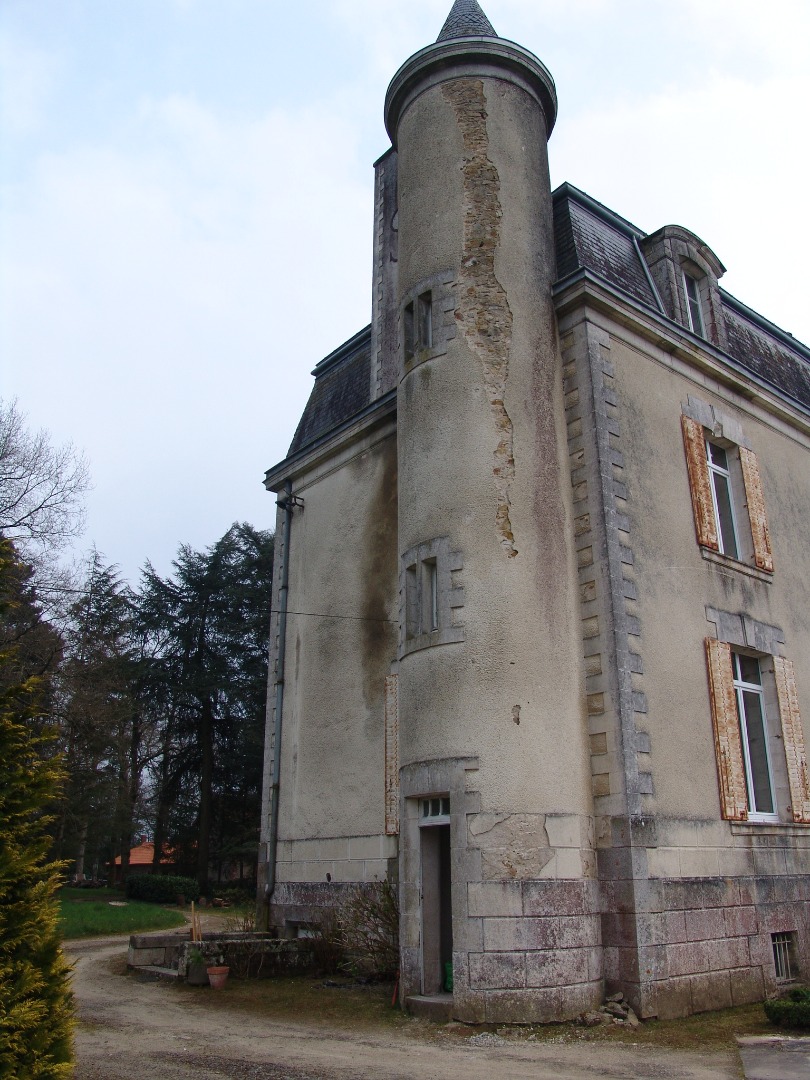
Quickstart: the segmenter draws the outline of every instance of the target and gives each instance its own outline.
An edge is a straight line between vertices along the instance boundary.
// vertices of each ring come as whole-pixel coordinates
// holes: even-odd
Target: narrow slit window
[[[420,633],[419,620],[419,604],[417,574],[417,568],[415,564],[407,567],[405,578],[406,600],[406,638],[414,638]]]
[[[415,336],[414,313],[414,305],[411,303],[404,307],[403,316],[404,350],[406,362],[414,357],[416,347]]]
[[[433,632],[439,629],[439,598],[438,575],[438,566],[436,560],[425,561],[427,605],[427,632]]]
[[[699,286],[697,280],[684,272],[683,277],[687,304],[686,304],[690,330],[702,337],[706,337],[699,293]]]

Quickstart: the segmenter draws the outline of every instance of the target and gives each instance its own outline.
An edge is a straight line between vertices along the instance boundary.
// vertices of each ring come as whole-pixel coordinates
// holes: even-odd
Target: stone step
[[[177,981],[178,977],[178,970],[174,968],[165,967],[153,965],[147,965],[136,968],[137,975],[156,980]]]
[[[405,1000],[405,1009],[412,1015],[430,1020],[436,1023],[447,1023],[452,1019],[453,1001],[453,995],[449,993],[442,993],[433,995],[410,995]]]

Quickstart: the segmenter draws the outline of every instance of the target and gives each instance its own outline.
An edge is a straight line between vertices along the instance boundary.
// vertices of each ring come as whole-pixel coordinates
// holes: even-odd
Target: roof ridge
[[[476,0],[456,0],[437,39],[439,42],[452,39],[470,37],[499,37],[492,25]]]

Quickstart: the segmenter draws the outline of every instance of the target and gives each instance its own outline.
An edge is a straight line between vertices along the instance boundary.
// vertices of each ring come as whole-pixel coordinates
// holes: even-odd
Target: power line
[[[371,618],[358,616],[336,615],[337,614],[291,611],[288,609],[286,614],[293,615],[351,621],[365,621],[394,624],[398,624],[398,620],[379,618]],[[280,609],[271,609],[271,614],[276,613],[280,613]]]

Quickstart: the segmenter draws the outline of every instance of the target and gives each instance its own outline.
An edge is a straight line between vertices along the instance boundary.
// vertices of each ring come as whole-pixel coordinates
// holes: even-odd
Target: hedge
[[[126,894],[129,898],[158,903],[176,903],[179,896],[183,896],[186,901],[197,901],[199,897],[199,888],[196,880],[189,877],[170,875],[139,874],[129,876],[126,880]]]
[[[786,997],[764,1001],[764,1009],[767,1017],[774,1025],[794,1028],[810,1028],[810,989],[804,988],[793,988]]]

